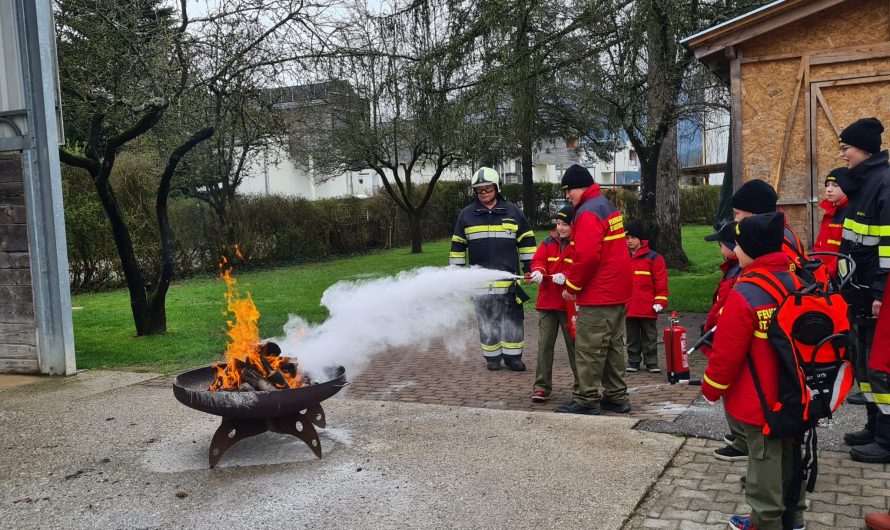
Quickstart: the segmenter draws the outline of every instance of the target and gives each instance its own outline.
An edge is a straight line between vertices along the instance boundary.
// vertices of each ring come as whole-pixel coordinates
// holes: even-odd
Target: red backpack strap
[[[756,270],[744,274],[740,277],[739,282],[744,282],[751,283],[758,286],[768,294],[779,304],[788,296],[789,292],[787,288],[780,282],[770,275],[764,274]],[[795,289],[799,287],[797,278],[793,276],[795,285]]]

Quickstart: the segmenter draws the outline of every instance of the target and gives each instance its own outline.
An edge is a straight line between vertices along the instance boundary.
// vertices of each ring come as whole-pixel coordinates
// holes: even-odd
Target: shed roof
[[[737,45],[828,8],[844,2],[846,0],[778,0],[684,39],[680,42],[691,49],[697,59],[703,62],[716,72],[721,73],[727,71],[729,59],[724,52],[728,47]]]

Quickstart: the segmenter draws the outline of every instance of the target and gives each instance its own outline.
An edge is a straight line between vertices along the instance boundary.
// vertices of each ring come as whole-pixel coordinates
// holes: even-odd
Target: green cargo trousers
[[[552,369],[554,357],[554,348],[558,332],[561,330],[566,347],[570,366],[575,379],[573,390],[577,390],[578,384],[575,356],[575,342],[567,328],[568,321],[566,311],[542,310],[539,314],[539,332],[536,377],[534,385],[534,391],[542,391],[549,396],[552,390]]]
[[[619,404],[629,404],[625,379],[624,344],[626,307],[621,305],[580,306],[576,324],[576,335],[575,348],[578,388],[573,394],[573,400],[586,408],[598,408],[600,404],[599,386],[604,388],[604,398]]]
[[[746,434],[748,449],[747,478],[745,487],[746,501],[752,508],[750,520],[759,530],[782,530],[782,515],[784,511],[784,493],[790,486],[794,474],[793,463],[793,451],[799,449],[790,438],[770,439],[764,435],[760,427],[740,422]],[[805,483],[801,487],[801,494],[796,513],[795,524],[803,523],[803,513],[806,508],[805,501]]]
[[[645,360],[645,364],[658,364],[657,349],[657,332],[656,319],[646,318],[627,317],[625,322],[627,342],[628,362],[635,363],[639,363]]]
[[[730,432],[736,437],[731,446],[736,450],[744,454],[748,455],[748,448],[746,438],[746,434],[743,423],[731,417],[724,407],[725,415]]]

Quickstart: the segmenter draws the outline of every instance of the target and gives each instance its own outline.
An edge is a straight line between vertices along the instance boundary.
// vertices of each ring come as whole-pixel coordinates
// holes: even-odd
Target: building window
[[[636,163],[637,161],[637,155],[635,151],[636,150],[631,149],[628,154],[630,162]]]

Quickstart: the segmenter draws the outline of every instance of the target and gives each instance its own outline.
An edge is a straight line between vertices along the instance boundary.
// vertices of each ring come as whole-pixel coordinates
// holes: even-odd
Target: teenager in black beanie
[[[625,225],[625,231],[626,235],[634,237],[640,240],[644,240],[642,224],[636,220],[630,220]]]
[[[843,440],[851,447],[850,454],[854,460],[871,463],[890,463],[890,414],[883,414],[870,397],[881,394],[890,394],[890,373],[868,367],[877,318],[890,318],[890,311],[881,312],[884,293],[890,271],[890,237],[883,234],[890,234],[890,168],[887,151],[880,150],[883,125],[876,118],[863,118],[848,126],[840,135],[839,157],[845,161],[850,171],[841,181],[846,189],[858,188],[850,197],[844,224],[840,252],[849,255],[856,264],[854,283],[865,287],[845,293],[850,309],[850,314],[857,340],[854,368],[867,402],[867,422],[862,430],[846,433]]]
[[[732,196],[731,203],[735,217],[734,221],[739,221],[740,213],[742,218],[749,215],[768,213],[776,210],[777,194],[773,187],[764,181],[759,179],[753,179],[744,183]]]
[[[736,225],[736,247],[735,251],[743,268],[749,266],[755,259],[770,253],[781,252],[784,239],[784,215],[780,212],[773,212],[764,214],[754,215],[743,220]]]

